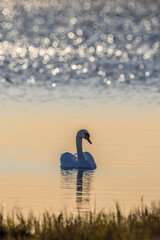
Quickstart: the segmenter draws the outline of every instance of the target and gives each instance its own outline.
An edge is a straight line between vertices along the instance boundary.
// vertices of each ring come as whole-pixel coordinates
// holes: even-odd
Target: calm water
[[[113,209],[117,200],[124,210],[138,206],[142,197],[146,204],[160,199],[159,185],[160,179],[160,123],[160,71],[159,67],[160,57],[160,1],[109,1],[69,1],[65,3],[59,3],[55,1],[46,1],[44,5],[41,1],[29,2],[15,1],[11,4],[7,0],[1,2],[0,9],[0,110],[1,113],[0,124],[0,204],[6,211],[18,206],[26,211],[33,210],[38,213],[46,209],[57,212],[63,209],[74,212],[81,211],[108,209]],[[92,153],[98,166],[95,171],[61,171],[59,162],[60,154],[64,151],[76,152],[75,143],[76,132],[82,128],[86,128],[90,133],[93,143],[92,147],[84,141],[84,149]]]
[[[132,112],[126,107],[109,106],[105,109],[98,106],[82,109],[78,113],[73,106],[62,110],[53,108],[49,105],[42,105],[40,111],[38,106],[30,106],[29,103],[20,105],[12,103],[12,107],[1,109],[2,116],[0,122],[0,151],[1,155],[0,162],[0,186],[1,190],[0,197],[1,205],[5,204],[4,210],[11,209],[18,206],[26,211],[33,210],[37,213],[47,210],[58,212],[63,209],[75,213],[79,211],[85,212],[89,210],[113,209],[118,200],[125,211],[139,205],[142,195],[144,198],[144,202],[149,205],[151,201],[158,201],[160,197],[159,187],[160,177],[160,150],[159,146],[160,140],[160,119],[159,108],[152,110],[147,109]],[[64,151],[76,152],[75,139],[76,131],[81,128],[86,128],[91,133],[92,146],[86,141],[83,142],[83,147],[93,155],[97,164],[97,169],[93,171],[62,171],[60,168],[60,154]]]

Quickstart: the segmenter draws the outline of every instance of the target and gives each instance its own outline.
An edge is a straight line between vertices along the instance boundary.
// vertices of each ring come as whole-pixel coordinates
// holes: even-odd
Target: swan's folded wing
[[[84,157],[89,163],[92,169],[95,169],[96,168],[96,164],[94,159],[92,155],[88,152],[83,152]]]
[[[66,169],[68,169],[77,168],[78,160],[78,158],[74,155],[68,152],[64,152],[61,156],[60,160],[61,164],[61,168]]]

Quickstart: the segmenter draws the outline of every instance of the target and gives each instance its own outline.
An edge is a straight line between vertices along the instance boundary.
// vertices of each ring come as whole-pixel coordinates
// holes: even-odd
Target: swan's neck
[[[77,149],[78,159],[85,157],[83,156],[82,147],[82,138],[81,138],[78,136],[76,136],[76,143]]]

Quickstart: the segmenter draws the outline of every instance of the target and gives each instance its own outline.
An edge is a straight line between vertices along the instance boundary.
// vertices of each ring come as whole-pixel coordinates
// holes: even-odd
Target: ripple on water
[[[132,93],[141,87],[143,93],[146,90],[153,92],[153,98],[156,98],[154,92],[159,93],[159,83],[160,73],[159,69],[160,45],[159,37],[160,15],[159,9],[160,5],[159,1],[154,1],[154,3],[145,2],[125,1],[116,4],[112,1],[101,1],[95,2],[89,1],[85,3],[81,1],[75,4],[73,0],[71,5],[53,4],[51,0],[49,5],[25,3],[10,5],[2,4],[0,11],[0,21],[1,25],[0,36],[0,76],[1,92],[3,96],[4,88],[17,88],[21,93],[30,91],[33,87],[37,89],[45,89],[47,94],[48,91],[54,91],[53,95],[61,99],[62,96],[61,91],[66,98],[78,96],[80,98],[78,91],[74,92],[76,87],[84,87],[90,90],[90,97],[97,95],[97,91],[102,91],[101,98],[105,99],[109,92],[114,95],[113,89],[117,89],[117,94],[123,89],[127,89]],[[10,90],[7,95],[13,95]],[[82,98],[86,98],[85,94]]]

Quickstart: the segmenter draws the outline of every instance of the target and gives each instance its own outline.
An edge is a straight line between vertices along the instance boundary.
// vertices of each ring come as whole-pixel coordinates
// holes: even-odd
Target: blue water
[[[132,98],[136,101],[146,102],[159,104],[160,86],[160,1],[101,1],[78,1],[74,0],[67,3],[61,3],[50,1],[44,4],[39,1],[32,3],[21,2],[13,4],[6,3],[3,0],[0,9],[0,99],[5,101],[8,98],[18,101],[26,100],[51,101],[86,99],[96,99],[101,102],[105,102],[109,99],[127,101]]]

